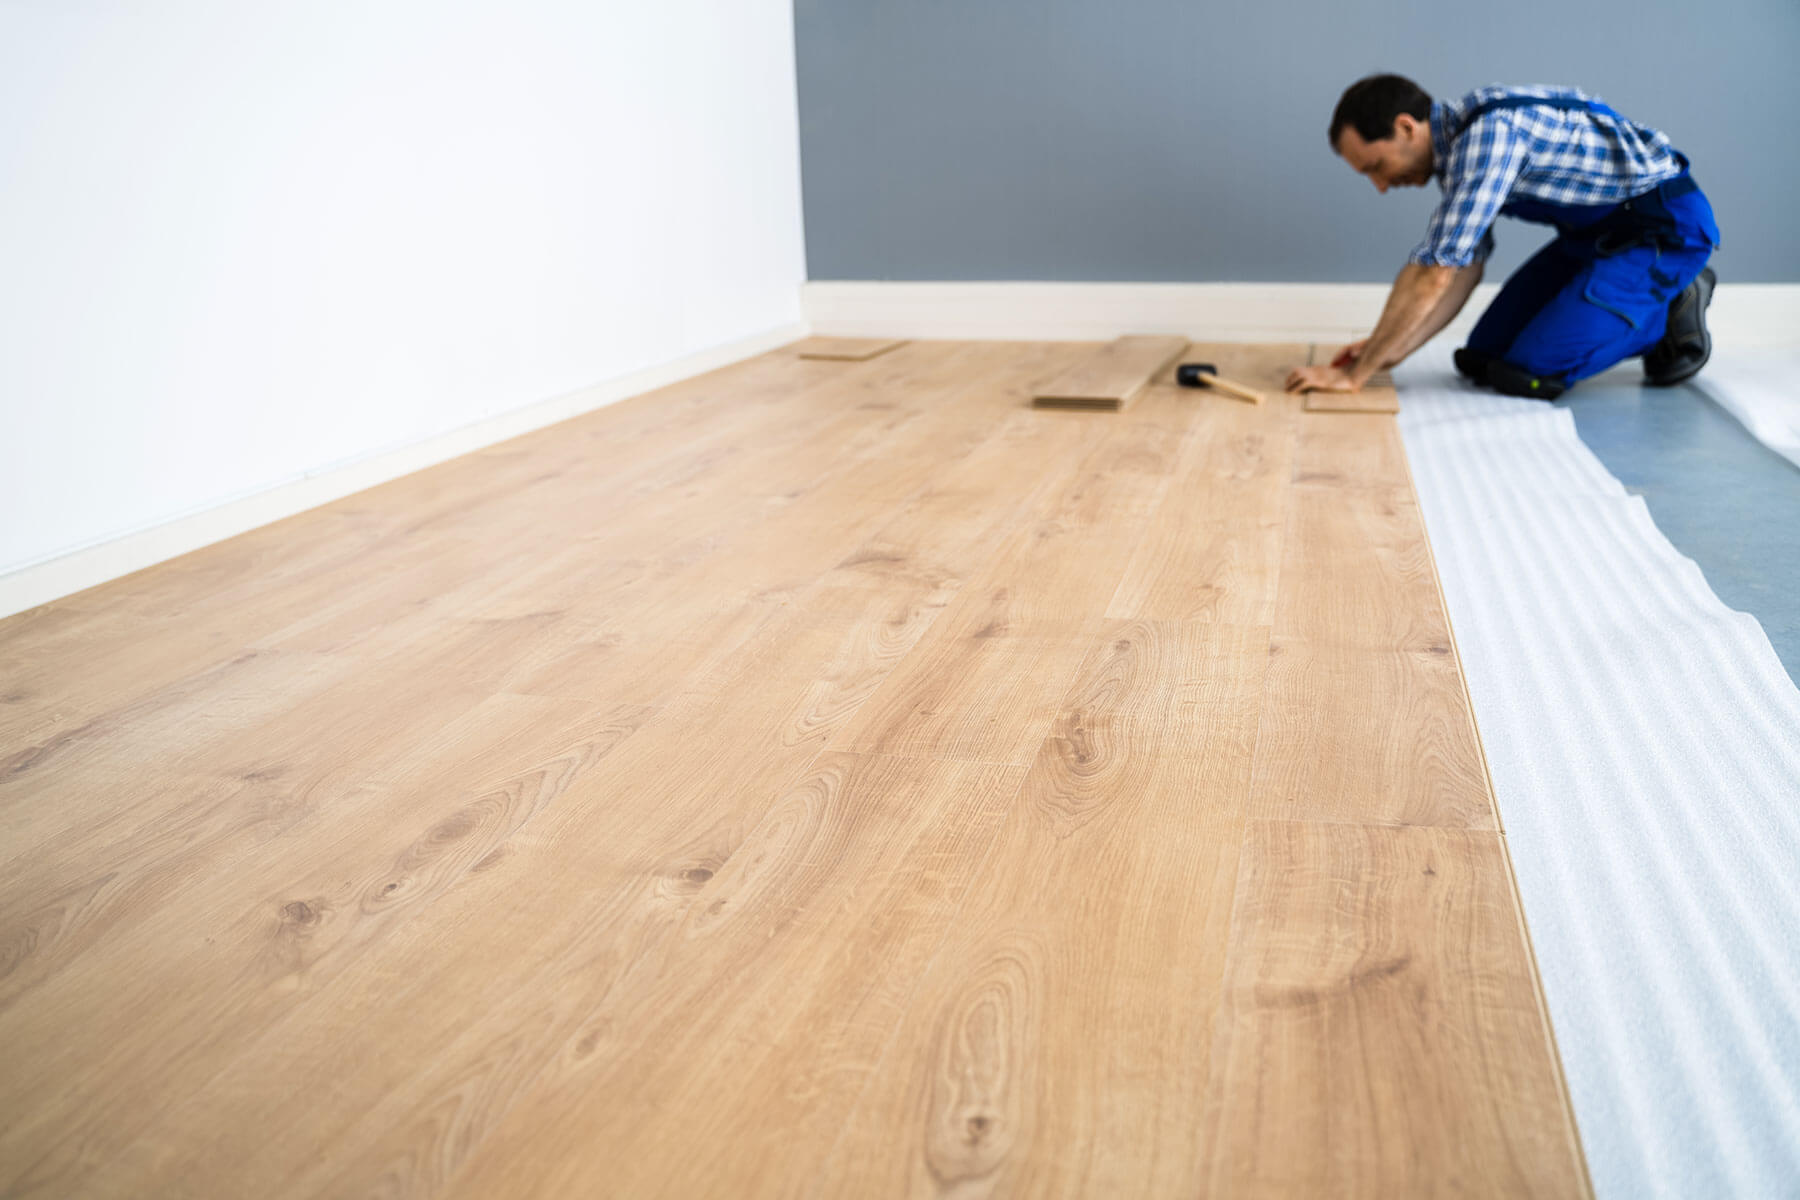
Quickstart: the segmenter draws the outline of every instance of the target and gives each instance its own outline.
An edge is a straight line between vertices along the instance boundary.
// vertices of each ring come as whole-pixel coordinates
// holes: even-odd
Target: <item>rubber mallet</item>
[[[1218,376],[1215,363],[1183,363],[1177,368],[1176,379],[1181,386],[1193,388],[1209,387],[1253,403],[1261,404],[1264,398],[1261,393]]]

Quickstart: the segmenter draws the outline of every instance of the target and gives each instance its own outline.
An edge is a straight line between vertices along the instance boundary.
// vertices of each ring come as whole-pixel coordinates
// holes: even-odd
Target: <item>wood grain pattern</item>
[[[1423,518],[1409,489],[1358,489],[1294,486],[1288,494],[1282,579],[1274,629],[1282,636],[1391,650],[1440,651],[1452,642],[1424,532]]]
[[[431,887],[419,887],[418,868],[405,867],[421,834],[411,822],[394,822],[399,844],[321,844],[318,859],[281,864],[282,885],[266,903],[284,916],[271,950],[260,903],[214,934],[219,948],[186,952],[201,963],[220,952],[256,963],[254,991],[241,982],[231,1022],[173,1034],[89,982],[77,998],[42,996],[40,1009],[59,998],[109,1035],[113,1060],[149,1065],[165,1103],[147,1111],[140,1096],[117,1098],[130,1108],[89,1105],[77,1137],[39,1168],[60,1179],[77,1153],[91,1157],[135,1134],[103,1177],[133,1182],[147,1195],[169,1190],[189,1172],[205,1170],[239,1195],[277,1186],[325,1146],[344,1146],[363,1133],[358,1111],[317,1105],[312,1096],[345,1057],[367,1061],[362,1074],[369,1099],[389,1094],[457,1037],[471,1013],[509,1011],[533,997],[573,989],[595,1006],[661,966],[653,948],[674,932],[705,879],[729,861],[770,806],[803,775],[871,678],[906,651],[905,621],[920,629],[931,619],[883,592],[833,586],[765,632],[733,665],[737,705],[721,705],[705,690],[678,697],[601,757],[575,747],[554,755],[579,769],[525,771],[533,796],[553,781],[555,802],[517,833]],[[171,997],[165,1019],[186,1022],[200,1001],[188,997],[207,977],[193,962],[165,961],[140,984]],[[536,1071],[567,1047],[552,1036],[570,1014],[557,1008],[515,1031],[511,1054]],[[271,1060],[306,1085],[276,1093],[261,1086]],[[171,1138],[170,1129],[221,1130],[205,1141]],[[281,1147],[269,1147],[261,1131],[272,1127],[291,1131]],[[406,789],[424,803],[442,792],[427,783]],[[492,1053],[493,1026],[482,1025],[482,1055]],[[567,720],[547,722],[542,738],[568,730]],[[486,786],[464,802],[480,806],[496,789]],[[396,976],[393,956],[412,965]],[[281,932],[297,920],[299,937]],[[500,727],[498,746],[514,740]]]
[[[1034,383],[1078,368],[1091,344],[911,342],[864,361],[812,361],[787,348],[478,452],[0,622],[0,1194],[15,1195],[717,1196],[1354,1194],[1508,1190],[1579,1196],[1586,1188],[1542,1011],[1523,1008],[1531,971],[1453,643],[1391,416],[1311,413],[1279,383],[1306,347],[1201,345],[1194,352],[1270,396],[1263,406],[1209,402],[1159,373],[1115,419],[1029,406]]]
[[[865,361],[907,344],[903,339],[810,337],[795,344],[794,352],[798,357],[808,359],[849,361]]]
[[[1017,794],[1021,770],[987,765],[827,755],[771,810],[702,889],[664,952],[670,969],[589,1019],[635,1031],[629,1041],[606,1036],[575,1069],[564,1070],[517,1104],[455,1181],[451,1194],[480,1197],[502,1194],[700,1195],[718,1191],[722,1180],[805,1180],[875,1064]],[[688,1111],[695,1119],[672,1125],[662,1113]],[[581,1157],[559,1152],[574,1141],[589,1148]],[[707,1054],[690,1053],[697,1040],[711,1047]]]
[[[1206,1125],[1209,1168],[1206,1194],[1263,1196],[1564,1195],[1580,1188],[1574,1134],[1549,1059],[1490,1053],[1492,1047],[1534,1039],[1541,1018],[1528,954],[1514,935],[1514,906],[1497,833],[1256,821],[1246,841]]]
[[[1243,818],[1241,798],[1252,749],[1266,630],[1213,624],[1113,622],[1099,628],[982,871],[983,880],[949,930],[819,1182],[818,1195],[1050,1194],[1054,1195],[1191,1194],[1205,1174],[1193,1125],[1202,1101]]]
[[[1315,416],[1308,413],[1300,417],[1294,455],[1292,481],[1302,485],[1410,489],[1412,483],[1396,422],[1382,415],[1349,413]]]
[[[1263,711],[1263,745],[1252,784],[1252,810],[1258,817],[1493,829],[1497,827],[1473,722],[1468,709],[1457,664],[1448,642],[1414,652],[1281,638],[1272,642]]]
[[[1255,625],[1272,624],[1281,562],[1282,516],[1295,448],[1293,415],[1282,405],[1249,411],[1240,406],[1196,405],[1192,390],[1169,387],[1141,403],[1136,415],[1146,417],[1160,399],[1199,413],[1156,520],[1144,525],[1136,551],[1106,611],[1109,617],[1206,620]],[[1195,353],[1254,385],[1280,394],[1280,380],[1304,346],[1233,347],[1195,346]]]
[[[1115,533],[1121,525],[1150,517],[1178,462],[1179,438],[1158,424],[1144,423],[1113,427],[1078,465],[1073,478],[1039,505],[1025,508],[1030,521],[1001,548],[991,565],[964,588],[941,621],[843,732],[836,746],[868,753],[913,754],[1027,764],[1044,736],[1061,688],[1085,651],[1087,630],[1116,588],[1132,551]]]
[[[1180,357],[1189,343],[1182,337],[1127,335],[1094,349],[1089,356],[1042,384],[1033,393],[1034,406],[1084,408],[1118,411],[1129,407],[1152,379]]]

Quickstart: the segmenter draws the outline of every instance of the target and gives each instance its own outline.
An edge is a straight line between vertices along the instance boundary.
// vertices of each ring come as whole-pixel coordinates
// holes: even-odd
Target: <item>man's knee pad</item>
[[[1502,394],[1552,401],[1566,390],[1566,383],[1562,377],[1556,375],[1542,376],[1534,375],[1515,365],[1502,359],[1491,359],[1487,365],[1485,383]]]

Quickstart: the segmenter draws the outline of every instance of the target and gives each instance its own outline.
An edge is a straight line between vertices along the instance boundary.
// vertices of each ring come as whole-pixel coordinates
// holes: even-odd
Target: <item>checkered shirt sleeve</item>
[[[1516,128],[1507,111],[1482,115],[1452,145],[1443,173],[1444,193],[1428,224],[1425,240],[1409,255],[1410,262],[1431,266],[1463,267],[1487,260],[1494,246],[1490,228],[1530,158],[1531,139]]]

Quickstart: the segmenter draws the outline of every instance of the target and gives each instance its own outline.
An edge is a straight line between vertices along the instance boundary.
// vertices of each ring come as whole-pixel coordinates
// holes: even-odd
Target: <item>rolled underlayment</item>
[[[1568,410],[1473,390],[1454,376],[1446,347],[1398,370],[1402,432],[1481,732],[1581,1136],[1599,1197],[1793,1195],[1800,1184],[1800,697],[1755,618],[1728,609],[1655,527],[1648,512],[1580,441]]]

